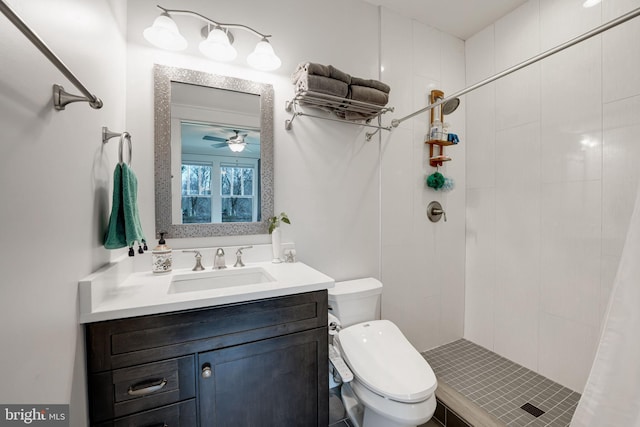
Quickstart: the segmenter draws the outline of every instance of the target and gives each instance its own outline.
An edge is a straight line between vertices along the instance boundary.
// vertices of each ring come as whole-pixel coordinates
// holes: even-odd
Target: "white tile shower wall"
[[[577,391],[582,391],[594,354],[603,316],[627,230],[640,174],[635,163],[640,154],[636,143],[640,125],[640,44],[640,20],[634,20],[468,95],[467,117],[468,123],[467,169],[465,337]],[[612,0],[587,10],[579,2],[564,0],[532,0],[466,41],[467,85],[565,41],[640,5],[640,0]]]
[[[382,251],[381,264],[384,287],[382,309],[383,317],[390,319],[398,325],[415,347],[422,351],[454,340],[462,336],[464,308],[464,240],[465,168],[465,99],[456,112],[446,118],[462,141],[461,146],[447,148],[447,153],[454,159],[439,170],[456,181],[456,189],[448,193],[436,192],[425,186],[425,178],[435,171],[428,163],[428,148],[424,143],[424,137],[427,132],[429,115],[425,113],[404,122],[390,133],[383,134],[381,152],[381,167]],[[392,87],[390,104],[396,107],[393,117],[402,117],[426,106],[431,89],[444,89],[445,95],[463,89],[465,80],[464,43],[456,38],[382,8],[381,59],[384,70],[382,76]],[[426,207],[431,200],[440,200],[447,213],[447,222],[431,223],[426,216]]]

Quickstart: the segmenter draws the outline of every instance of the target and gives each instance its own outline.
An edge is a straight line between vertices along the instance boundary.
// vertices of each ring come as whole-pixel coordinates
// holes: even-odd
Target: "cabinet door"
[[[199,388],[200,427],[217,427],[240,426],[246,427],[307,426],[328,426],[328,390],[327,331],[325,327],[220,350],[198,354],[198,365],[200,369]]]

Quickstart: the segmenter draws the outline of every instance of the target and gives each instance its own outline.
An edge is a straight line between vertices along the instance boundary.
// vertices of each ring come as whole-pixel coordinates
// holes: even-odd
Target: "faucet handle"
[[[244,267],[245,265],[242,260],[242,251],[246,249],[249,249],[253,247],[251,244],[250,246],[246,246],[238,248],[236,252],[236,255],[237,259],[235,265],[234,263],[234,267]]]
[[[236,255],[241,255],[243,250],[253,248],[253,246],[252,245],[248,245],[250,246],[239,247],[236,252]]]
[[[201,271],[205,269],[202,265],[201,260],[202,256],[200,252],[196,250],[184,250],[181,252],[188,253],[195,253],[196,264],[192,270],[193,271]]]

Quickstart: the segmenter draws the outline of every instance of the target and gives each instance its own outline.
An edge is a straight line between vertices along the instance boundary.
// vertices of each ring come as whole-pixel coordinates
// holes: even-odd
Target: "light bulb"
[[[245,143],[243,142],[229,142],[228,145],[231,151],[236,152],[241,152],[243,151],[245,147]]]
[[[199,49],[202,54],[213,60],[226,62],[231,61],[237,57],[237,50],[231,45],[228,35],[219,27],[213,29],[208,35],[206,39],[199,44]]]
[[[266,71],[271,71],[281,67],[281,60],[276,56],[272,47],[265,37],[256,45],[255,50],[246,58],[249,65],[259,70]]]
[[[187,45],[187,41],[180,33],[173,19],[168,14],[164,13],[155,19],[153,25],[145,29],[143,33],[145,39],[153,45],[160,48],[169,50],[178,51],[186,49]]]
[[[584,9],[585,8],[589,8],[601,3],[601,0],[585,0],[583,4]]]

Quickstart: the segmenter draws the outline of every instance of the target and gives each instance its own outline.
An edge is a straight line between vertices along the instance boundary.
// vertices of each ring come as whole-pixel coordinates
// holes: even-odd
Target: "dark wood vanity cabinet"
[[[328,426],[327,317],[327,291],[307,293],[199,309],[91,323],[86,325],[88,377],[91,426],[141,427],[164,426],[170,427],[289,426]]]

